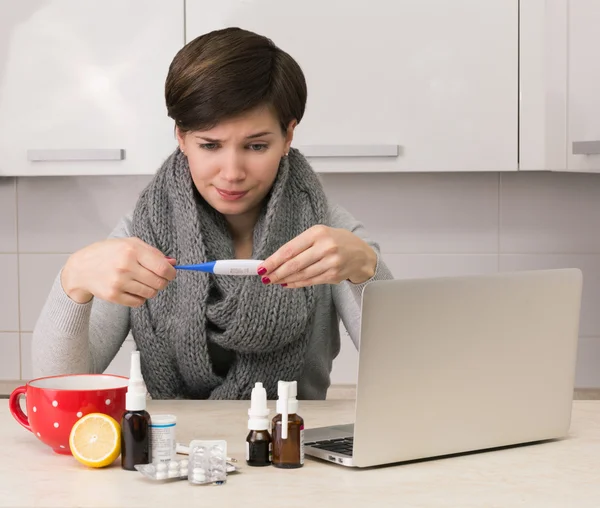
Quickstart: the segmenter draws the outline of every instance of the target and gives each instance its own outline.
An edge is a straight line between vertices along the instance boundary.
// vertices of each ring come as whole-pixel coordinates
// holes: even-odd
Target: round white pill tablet
[[[206,480],[206,476],[203,474],[195,474],[192,476],[192,480],[195,482],[205,482]]]
[[[181,475],[180,474],[179,470],[175,469],[170,469],[168,472],[168,477],[171,478],[177,477]]]
[[[180,468],[186,468],[187,470],[188,464],[188,460],[184,460],[186,459],[180,461]]]
[[[156,470],[159,471],[166,471],[167,467],[166,464],[162,463],[160,463],[156,465]]]
[[[168,466],[170,470],[180,469],[179,468],[179,463],[176,461],[171,461],[170,463],[169,461],[169,466]]]
[[[205,474],[205,470],[202,468],[197,468],[199,467],[195,468],[194,468],[192,472],[194,474],[200,474],[204,475]]]
[[[167,473],[164,471],[157,471],[156,476],[156,478],[160,480],[161,479],[166,479],[167,477]]]

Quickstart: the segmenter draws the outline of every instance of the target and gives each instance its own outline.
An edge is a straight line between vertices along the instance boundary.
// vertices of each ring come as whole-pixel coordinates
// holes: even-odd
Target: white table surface
[[[346,468],[307,457],[304,468],[293,470],[281,470],[273,467],[253,468],[245,464],[244,457],[248,403],[243,401],[150,401],[148,409],[152,413],[172,413],[178,416],[177,441],[186,443],[193,439],[227,439],[228,455],[238,459],[241,471],[231,475],[223,486],[193,486],[184,481],[168,483],[153,483],[139,473],[121,470],[119,459],[110,468],[96,470],[86,468],[69,456],[56,455],[16,422],[9,413],[7,401],[3,400],[0,407],[0,426],[3,444],[0,465],[0,507],[185,507],[189,506],[240,507],[381,507],[512,507],[577,508],[600,507],[600,401],[574,401],[570,435],[567,439],[548,443],[363,470]],[[334,400],[330,401],[301,401],[299,413],[305,418],[307,427],[333,424],[353,420],[353,401]]]

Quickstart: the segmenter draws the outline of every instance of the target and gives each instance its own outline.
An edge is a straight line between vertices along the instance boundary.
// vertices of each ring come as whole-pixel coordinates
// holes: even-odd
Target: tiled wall
[[[323,180],[330,195],[363,222],[382,247],[384,258],[397,277],[465,274],[520,269],[574,266],[581,268],[584,274],[584,291],[577,379],[577,387],[600,387],[600,261],[600,175],[545,173],[493,174],[451,174],[416,174],[324,175]],[[129,210],[149,177],[49,177],[41,178],[0,179],[0,379],[27,379],[30,375],[30,350],[31,332],[52,280],[70,252],[108,235],[122,214]],[[347,337],[332,374],[334,383],[354,383],[357,354]],[[111,364],[110,371],[127,373],[127,355],[131,343],[126,343],[121,355]]]

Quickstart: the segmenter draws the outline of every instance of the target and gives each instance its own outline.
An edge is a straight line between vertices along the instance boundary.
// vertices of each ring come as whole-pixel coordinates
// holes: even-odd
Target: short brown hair
[[[267,37],[235,27],[205,33],[190,42],[177,53],[170,66],[165,85],[165,97],[168,114],[182,131],[203,130],[212,128],[221,121],[234,117],[260,106],[271,106],[277,115],[284,133],[290,121],[295,120],[299,123],[304,115],[307,96],[307,89],[304,75],[298,63],[288,54],[279,48]]]

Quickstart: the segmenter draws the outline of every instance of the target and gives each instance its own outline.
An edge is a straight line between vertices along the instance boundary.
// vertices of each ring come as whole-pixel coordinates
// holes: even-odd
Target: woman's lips
[[[223,189],[216,188],[217,191],[222,198],[228,201],[233,201],[238,200],[245,196],[248,192],[249,191],[231,191]]]

